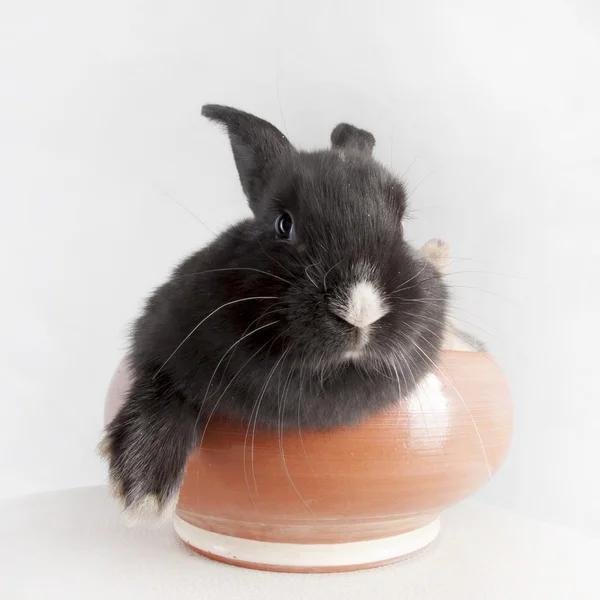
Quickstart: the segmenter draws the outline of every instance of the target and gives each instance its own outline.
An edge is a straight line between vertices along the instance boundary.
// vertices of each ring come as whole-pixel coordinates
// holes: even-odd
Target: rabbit
[[[444,338],[443,347],[444,350],[479,352],[487,352],[486,345],[476,337],[455,326],[449,315],[447,315],[443,337]],[[448,244],[440,239],[434,238],[425,243],[421,248],[419,252],[425,258],[435,267],[442,276],[446,274],[450,261],[450,248]]]
[[[205,105],[201,114],[220,125],[228,135],[239,179],[253,216],[230,227],[207,246],[188,257],[174,271],[169,280],[152,293],[133,328],[127,360],[134,380],[125,402],[106,430],[100,448],[109,465],[110,484],[128,516],[161,519],[169,515],[175,504],[188,457],[199,442],[204,428],[213,416],[232,418],[267,428],[330,429],[352,425],[408,396],[434,368],[444,340],[448,293],[438,269],[404,240],[402,223],[408,200],[400,180],[372,157],[375,139],[371,133],[343,122],[331,132],[331,148],[309,152],[297,150],[275,126],[255,116],[227,106]]]

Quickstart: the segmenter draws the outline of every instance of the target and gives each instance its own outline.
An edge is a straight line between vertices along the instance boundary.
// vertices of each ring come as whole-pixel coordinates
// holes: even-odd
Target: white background
[[[414,211],[407,233],[417,244],[437,235],[453,245],[458,312],[488,343],[510,380],[516,408],[516,438],[504,469],[481,495],[486,501],[600,536],[600,396],[598,382],[600,215],[600,14],[597,1],[426,2],[372,1],[145,2],[128,0],[89,2],[5,0],[0,4],[0,282],[0,411],[0,497],[103,482],[106,473],[93,451],[101,433],[104,389],[123,350],[126,329],[144,297],[185,254],[207,242],[213,235],[177,203],[196,213],[215,232],[247,212],[225,136],[199,115],[204,102],[229,103],[269,119],[305,149],[325,145],[332,127],[342,119],[371,130],[377,138],[376,156],[404,176]]]

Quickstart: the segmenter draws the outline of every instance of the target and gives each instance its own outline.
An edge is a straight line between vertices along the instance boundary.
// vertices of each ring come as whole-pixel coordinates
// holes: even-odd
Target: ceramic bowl
[[[214,418],[207,427],[202,443],[189,460],[174,521],[176,532],[191,549],[217,560],[259,569],[302,572],[327,572],[360,569],[388,563],[427,547],[438,535],[440,527],[439,515],[444,509],[469,496],[487,482],[505,458],[512,432],[512,407],[504,376],[488,354],[445,350],[437,369],[410,398],[354,427],[325,432],[289,430],[282,433],[260,429],[246,423]],[[110,420],[130,383],[123,364],[111,382],[105,417]]]

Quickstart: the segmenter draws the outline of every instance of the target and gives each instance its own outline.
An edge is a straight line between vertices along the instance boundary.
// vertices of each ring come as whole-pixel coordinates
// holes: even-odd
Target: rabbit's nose
[[[386,306],[383,297],[375,285],[367,281],[359,281],[351,286],[345,301],[338,304],[333,308],[336,315],[348,323],[360,329],[365,329],[383,317],[389,310]]]

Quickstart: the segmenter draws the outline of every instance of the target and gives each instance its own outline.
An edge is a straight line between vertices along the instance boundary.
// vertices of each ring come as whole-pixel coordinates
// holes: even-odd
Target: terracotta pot
[[[175,530],[188,546],[203,554],[222,561],[260,569],[308,572],[353,570],[388,563],[426,547],[439,534],[439,512],[476,492],[498,469],[508,449],[512,431],[512,408],[505,379],[489,355],[483,353],[444,351],[439,368],[411,398],[355,427],[326,432],[287,431],[280,437],[277,432],[255,429],[246,423],[212,419],[201,444],[189,461],[174,522]],[[123,370],[112,381],[107,414],[109,419],[125,389]]]

